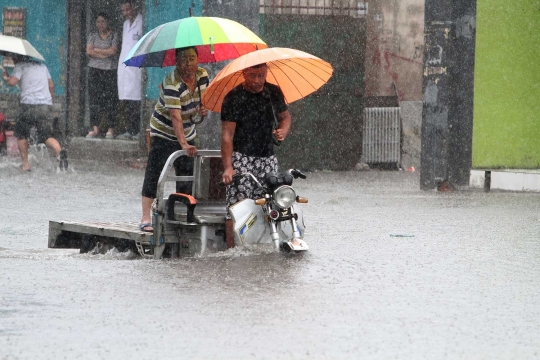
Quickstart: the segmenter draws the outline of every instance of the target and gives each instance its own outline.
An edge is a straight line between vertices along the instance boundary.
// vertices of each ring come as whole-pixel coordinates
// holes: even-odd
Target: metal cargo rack
[[[142,257],[159,259],[163,256],[177,257],[186,255],[190,256],[203,253],[210,248],[218,250],[225,249],[225,187],[218,184],[221,179],[221,155],[219,150],[199,150],[198,155],[195,159],[193,176],[176,176],[173,164],[178,157],[185,156],[186,152],[181,150],[174,153],[169,157],[159,178],[156,200],[152,208],[153,216],[154,234],[138,230],[138,223],[117,223],[86,221],[49,221],[49,248],[69,248],[80,249],[81,253],[88,252],[100,244],[107,244],[115,247],[121,251],[128,249],[138,252]],[[192,194],[197,204],[191,205],[169,200],[170,196],[165,197],[165,183],[192,180]],[[171,196],[185,196],[174,192]]]

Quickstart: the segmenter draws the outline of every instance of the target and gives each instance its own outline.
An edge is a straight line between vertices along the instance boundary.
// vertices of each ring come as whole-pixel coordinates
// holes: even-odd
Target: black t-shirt
[[[277,119],[277,114],[284,112],[288,109],[284,99],[283,93],[279,87],[270,83],[266,83],[265,90],[259,93],[252,93],[244,89],[242,85],[239,85],[229,92],[225,97],[222,105],[221,116],[222,121],[236,122],[235,132],[233,140],[233,151],[241,153],[246,156],[263,157],[268,157],[274,154],[273,150],[272,135],[274,120],[272,113],[272,103]]]

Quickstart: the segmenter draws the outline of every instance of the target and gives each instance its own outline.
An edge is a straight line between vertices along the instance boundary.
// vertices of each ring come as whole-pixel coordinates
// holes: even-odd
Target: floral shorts
[[[275,155],[268,157],[256,157],[246,156],[237,152],[233,152],[232,157],[232,165],[235,172],[240,174],[245,173],[251,173],[262,183],[265,175],[269,172],[278,172],[278,162]],[[231,206],[240,201],[248,198],[255,199],[260,195],[256,190],[257,186],[250,177],[244,177],[227,187],[226,196],[227,210],[226,219],[231,219],[228,209]]]

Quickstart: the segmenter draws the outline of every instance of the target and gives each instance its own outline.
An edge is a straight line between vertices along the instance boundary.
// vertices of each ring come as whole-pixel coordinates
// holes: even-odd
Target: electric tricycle
[[[119,223],[56,221],[49,221],[49,248],[78,248],[82,252],[94,251],[114,247],[121,251],[132,249],[145,258],[159,259],[166,256],[172,258],[201,255],[210,251],[226,250],[225,229],[226,204],[225,199],[226,187],[221,183],[222,163],[220,150],[199,150],[194,162],[194,171],[192,176],[176,176],[173,163],[180,156],[187,156],[185,151],[181,150],[170,155],[159,178],[156,199],[152,207],[152,221],[155,232],[151,233],[139,231],[137,223]],[[245,199],[231,206],[230,212],[234,225],[235,246],[272,246],[276,251],[301,252],[308,250],[308,246],[303,239],[305,228],[301,204],[308,203],[308,199],[297,195],[292,185],[294,179],[307,177],[300,171],[293,168],[279,173],[267,173],[261,183],[252,173],[235,174],[234,181],[245,177],[254,182],[260,195],[256,200]],[[175,185],[179,181],[192,181],[192,195],[176,192]]]

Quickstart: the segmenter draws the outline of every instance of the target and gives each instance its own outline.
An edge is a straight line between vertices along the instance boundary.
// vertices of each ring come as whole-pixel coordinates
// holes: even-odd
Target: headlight
[[[291,207],[294,203],[296,198],[296,194],[292,187],[288,186],[281,186],[274,191],[274,199],[278,206],[281,208],[285,209]]]

